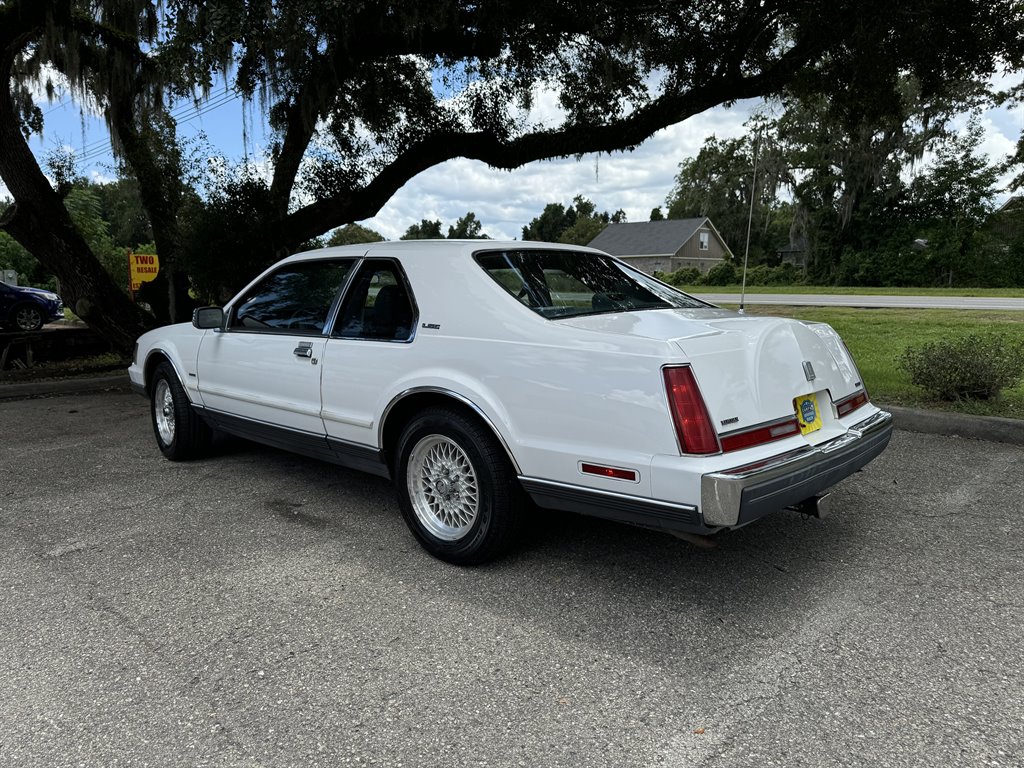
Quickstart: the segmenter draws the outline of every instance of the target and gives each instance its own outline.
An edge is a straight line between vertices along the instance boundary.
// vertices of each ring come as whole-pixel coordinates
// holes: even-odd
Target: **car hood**
[[[54,292],[49,290],[23,286],[11,286],[18,293],[34,295],[46,299],[58,295]]]
[[[819,392],[820,407],[847,396],[862,387],[860,375],[845,345],[829,325],[782,318],[747,316],[721,309],[679,309],[615,313],[569,318],[558,322],[578,328],[613,334],[663,340],[678,349],[691,366],[711,415],[721,431],[730,431],[793,415],[795,398]]]

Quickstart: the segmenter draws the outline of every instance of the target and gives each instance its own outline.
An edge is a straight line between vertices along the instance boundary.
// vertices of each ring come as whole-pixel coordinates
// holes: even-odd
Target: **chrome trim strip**
[[[806,446],[770,458],[714,473],[715,475],[732,477],[741,479],[779,468],[787,468],[800,462],[808,456],[818,452],[818,448]]]
[[[373,419],[361,419],[345,415],[334,411],[322,410],[321,415],[324,420],[347,425],[363,428],[368,430],[373,427]]]
[[[892,414],[886,411],[880,410],[866,419],[857,423],[851,427],[851,431],[856,431],[862,434],[869,434],[883,428],[892,421]]]
[[[692,513],[698,511],[696,506],[627,494],[618,493],[589,487],[541,479],[534,477],[518,475],[519,481],[551,488],[555,488],[585,493],[629,503],[629,502],[662,508],[668,511],[672,511]]]
[[[389,414],[395,405],[408,396],[423,393],[430,393],[448,396],[458,401],[473,410],[487,425],[503,447],[517,475],[521,474],[521,470],[509,446],[500,432],[486,413],[467,397],[448,389],[430,386],[419,386],[402,391],[391,400],[382,413],[378,422],[378,436],[377,444],[383,451],[383,429]]]

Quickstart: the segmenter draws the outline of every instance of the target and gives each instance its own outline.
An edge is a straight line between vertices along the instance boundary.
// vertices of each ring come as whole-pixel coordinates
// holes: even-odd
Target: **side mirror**
[[[199,329],[213,329],[222,328],[224,323],[224,314],[222,309],[218,307],[201,307],[194,310],[192,320],[192,324]]]

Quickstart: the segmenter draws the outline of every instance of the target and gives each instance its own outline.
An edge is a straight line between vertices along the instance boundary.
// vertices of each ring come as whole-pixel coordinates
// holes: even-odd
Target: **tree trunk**
[[[167,160],[154,145],[160,141],[175,142],[175,136],[163,137],[157,129],[140,127],[133,102],[134,94],[125,94],[121,100],[111,104],[109,113],[125,156],[138,181],[141,199],[150,221],[160,262],[160,278],[166,289],[166,313],[153,306],[159,320],[174,323],[184,321],[191,312],[191,302],[188,292],[188,277],[178,269],[183,249],[183,238],[178,219],[180,208],[182,184],[180,167],[172,161],[169,168]]]
[[[129,353],[139,335],[153,325],[152,319],[142,312],[114,283],[74,225],[60,197],[44,176],[19,129],[19,122],[10,93],[11,72],[9,62],[0,63],[0,155],[0,176],[8,187],[15,201],[1,222],[0,226],[59,278],[63,300],[74,312],[122,353]]]

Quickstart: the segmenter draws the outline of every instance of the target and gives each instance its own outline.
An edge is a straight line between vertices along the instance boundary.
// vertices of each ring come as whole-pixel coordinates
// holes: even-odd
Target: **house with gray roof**
[[[645,222],[610,224],[587,245],[620,258],[647,273],[660,272],[672,272],[682,268],[693,267],[705,273],[723,260],[733,256],[732,252],[708,217],[687,219],[677,219]]]

